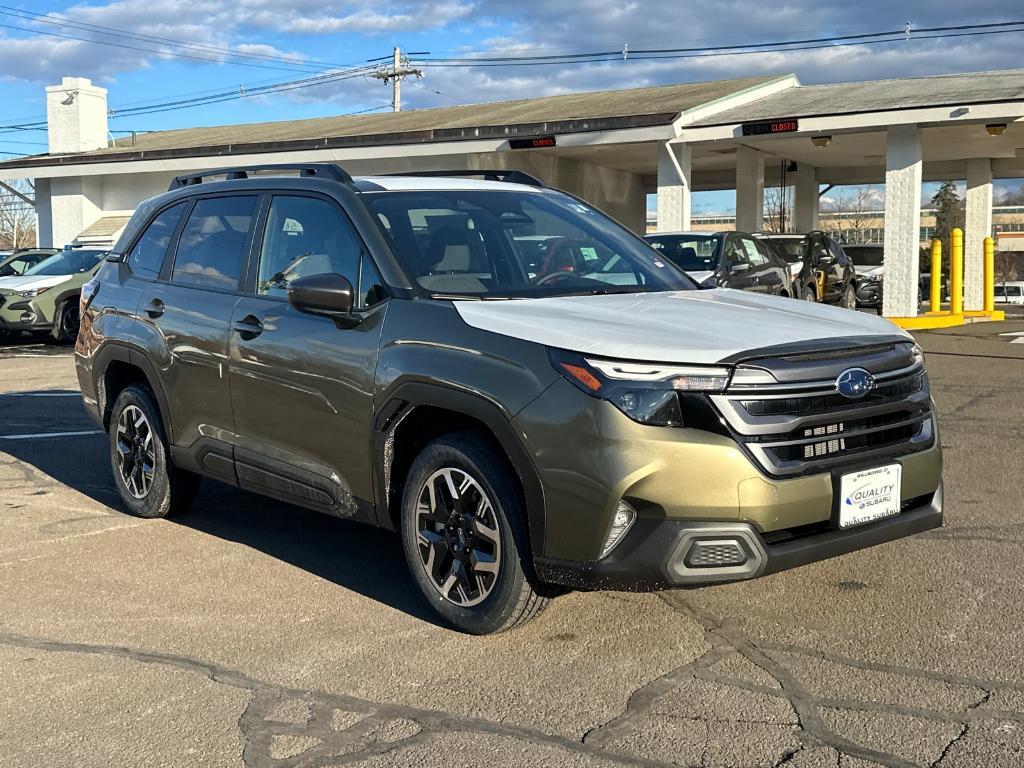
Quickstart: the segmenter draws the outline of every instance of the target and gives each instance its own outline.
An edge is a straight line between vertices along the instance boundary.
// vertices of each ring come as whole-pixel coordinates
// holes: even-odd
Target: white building
[[[657,191],[659,229],[688,230],[693,190],[737,189],[737,229],[759,232],[763,224],[763,188],[778,178],[770,169],[796,163],[794,223],[799,232],[817,228],[820,185],[885,183],[886,316],[916,316],[921,181],[967,179],[965,307],[982,308],[982,239],[991,233],[992,178],[1024,178],[1024,70],[805,87],[792,75],[696,83],[394,113],[155,132],[108,141],[106,91],[78,77],[47,88],[49,153],[0,163],[0,179],[34,178],[41,245],[61,244],[78,239],[96,243],[113,241],[140,200],[166,190],[174,174],[204,169],[286,162],[337,162],[354,174],[451,169],[521,169],[591,201],[636,231],[645,231],[646,194]]]

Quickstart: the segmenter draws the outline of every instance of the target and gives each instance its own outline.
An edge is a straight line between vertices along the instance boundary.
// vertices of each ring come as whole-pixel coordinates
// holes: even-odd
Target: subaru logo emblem
[[[867,395],[875,386],[875,380],[872,374],[863,368],[851,368],[842,372],[836,379],[836,389],[840,394],[849,399],[858,399]]]

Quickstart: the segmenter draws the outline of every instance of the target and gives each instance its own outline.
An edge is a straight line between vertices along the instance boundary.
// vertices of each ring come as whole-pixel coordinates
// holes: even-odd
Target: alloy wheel
[[[470,607],[481,603],[493,590],[497,582],[501,563],[501,539],[497,513],[491,500],[478,481],[464,470],[448,467],[434,472],[423,485],[417,501],[416,516],[417,543],[422,565],[431,583],[443,598],[461,607]]]
[[[128,405],[120,414],[117,424],[116,446],[118,468],[122,481],[130,494],[137,499],[143,499],[149,494],[155,478],[156,466],[155,435],[143,411],[135,405]]]

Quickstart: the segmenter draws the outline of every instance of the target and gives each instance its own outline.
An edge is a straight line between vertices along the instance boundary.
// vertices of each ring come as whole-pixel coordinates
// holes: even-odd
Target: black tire
[[[79,303],[77,299],[69,299],[62,302],[57,308],[54,319],[52,334],[55,341],[60,344],[72,344],[76,342],[79,329]]]
[[[522,516],[523,503],[518,486],[508,465],[483,438],[473,433],[458,433],[439,438],[425,446],[410,468],[403,495],[401,511],[401,532],[406,560],[414,581],[432,608],[451,625],[466,633],[481,635],[502,632],[524,624],[538,615],[547,605],[551,593],[533,584],[529,545]],[[461,498],[449,494],[442,504],[456,516],[477,500],[474,513],[460,516],[480,521],[486,515],[489,530],[497,533],[500,548],[492,548],[497,575],[462,568],[466,581],[457,580],[456,556],[451,553],[461,547],[463,561],[490,546],[488,539],[469,533],[463,538],[458,525],[448,525],[428,519],[434,515],[422,515],[418,509],[421,497],[430,497],[427,481],[444,482],[453,477],[475,484],[467,492],[465,483],[460,485]],[[421,524],[439,529],[423,530],[424,535],[430,534],[433,545],[421,539]],[[441,577],[456,580],[445,596]],[[473,576],[474,580],[469,592],[463,588]],[[432,561],[429,553],[435,545],[439,547]],[[427,571],[430,562],[436,563],[433,574]],[[435,494],[442,495],[435,485]]]
[[[810,285],[806,285],[801,288],[799,299],[806,301],[815,302],[817,301],[816,291]]]
[[[130,385],[119,394],[113,407],[108,428],[110,458],[115,485],[127,511],[134,516],[151,519],[186,510],[194,499],[200,484],[199,476],[179,469],[171,462],[167,442],[158,408],[150,391],[142,385]],[[149,435],[150,459],[142,463],[151,466],[152,476],[147,484],[144,478],[149,474],[145,469],[138,469],[138,458],[149,451],[145,446],[145,435]],[[127,433],[119,428],[128,421],[134,423],[138,431],[131,434],[139,436],[140,443],[129,441]],[[132,442],[136,461],[125,461],[125,445]],[[139,427],[138,414],[144,419],[144,427]],[[129,462],[132,468],[130,475],[126,470]]]
[[[855,310],[857,306],[855,288],[852,282],[847,284],[840,300],[840,306],[847,309]]]

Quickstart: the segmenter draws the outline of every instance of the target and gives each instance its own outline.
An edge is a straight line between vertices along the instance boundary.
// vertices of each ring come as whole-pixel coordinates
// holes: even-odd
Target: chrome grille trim
[[[880,389],[860,400],[836,400],[837,392],[835,381],[800,381],[779,385],[730,387],[725,393],[708,396],[737,440],[769,475],[782,476],[819,472],[853,461],[902,455],[930,447],[934,436],[931,401],[927,375],[921,364],[874,373]],[[793,407],[778,413],[755,415],[747,408],[760,401],[777,403],[781,400],[792,401]],[[819,455],[797,458],[791,456],[805,447],[831,441],[835,442]],[[833,427],[837,430],[827,434],[807,436],[803,430]]]

